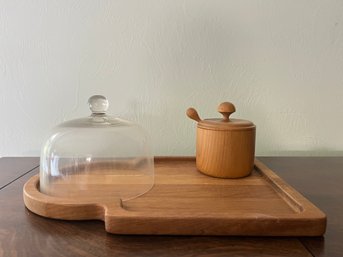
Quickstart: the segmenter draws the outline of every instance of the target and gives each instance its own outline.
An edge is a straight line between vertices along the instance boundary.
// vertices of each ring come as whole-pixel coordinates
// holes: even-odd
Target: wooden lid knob
[[[221,103],[218,107],[218,112],[222,114],[223,116],[223,121],[228,121],[226,122],[230,121],[229,116],[233,113],[235,112],[235,107],[232,103],[228,102],[225,102]]]

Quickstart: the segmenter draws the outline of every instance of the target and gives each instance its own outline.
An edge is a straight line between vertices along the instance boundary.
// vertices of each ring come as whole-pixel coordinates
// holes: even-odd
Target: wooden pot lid
[[[189,108],[186,113],[188,117],[198,122],[198,128],[208,129],[213,130],[246,130],[255,129],[255,125],[251,121],[240,119],[233,119],[229,116],[236,111],[235,107],[232,103],[228,102],[223,102],[218,106],[218,110],[223,116],[223,118],[219,118],[207,119],[201,120],[197,112],[194,108]]]

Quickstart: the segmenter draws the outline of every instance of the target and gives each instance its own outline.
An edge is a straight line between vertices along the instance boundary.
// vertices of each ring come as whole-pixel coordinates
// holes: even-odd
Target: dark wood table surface
[[[331,257],[343,256],[343,157],[259,157],[263,162],[327,214],[328,220],[327,230],[324,237],[229,237],[163,236],[122,236],[109,234],[105,232],[103,223],[99,221],[82,221],[76,222],[54,220],[40,217],[27,210],[24,205],[22,195],[22,189],[25,182],[33,175],[38,173],[39,158],[34,158],[12,157],[14,158],[0,158],[0,256],[146,256],[285,256],[327,256]]]

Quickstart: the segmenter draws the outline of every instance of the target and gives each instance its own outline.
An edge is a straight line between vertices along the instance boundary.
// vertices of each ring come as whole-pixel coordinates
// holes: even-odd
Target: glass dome
[[[148,135],[140,126],[131,122],[109,116],[106,114],[109,104],[104,96],[94,95],[87,101],[92,112],[91,116],[65,122],[54,128],[42,148],[40,162],[40,191],[45,194],[60,197],[74,197],[91,199],[102,197],[118,197],[123,200],[128,200],[136,197],[150,190],[154,183],[154,165],[150,142]]]

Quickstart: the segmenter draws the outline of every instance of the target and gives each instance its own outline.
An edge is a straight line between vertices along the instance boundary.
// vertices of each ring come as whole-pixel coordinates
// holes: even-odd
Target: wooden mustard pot
[[[215,177],[226,178],[238,178],[248,176],[252,172],[254,165],[255,143],[256,126],[251,122],[246,120],[230,118],[230,115],[235,112],[235,106],[231,103],[225,102],[218,105],[218,111],[223,115],[223,119],[207,119],[201,120],[197,112],[194,108],[189,108],[186,113],[188,117],[198,122],[197,126],[196,147],[196,165],[198,170],[207,175]]]

